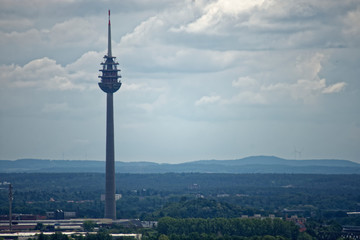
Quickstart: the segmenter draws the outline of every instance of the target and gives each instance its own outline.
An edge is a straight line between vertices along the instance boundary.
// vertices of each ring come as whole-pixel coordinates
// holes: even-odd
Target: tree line
[[[264,219],[253,219],[231,218],[213,218],[209,219],[197,218],[184,218],[180,219],[165,217],[159,220],[157,229],[159,233],[170,236],[173,235],[190,235],[191,233],[204,234],[211,234],[223,236],[241,236],[245,237],[270,235],[271,236],[280,236],[289,239],[297,239],[299,232],[298,228],[294,223],[275,218],[275,219],[266,218]]]

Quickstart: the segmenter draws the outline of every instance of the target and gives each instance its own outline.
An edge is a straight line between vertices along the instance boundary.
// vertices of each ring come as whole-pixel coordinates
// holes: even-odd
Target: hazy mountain
[[[360,174],[360,164],[346,160],[334,160],[330,159],[314,160],[289,160],[271,156],[254,156],[233,160],[204,160],[175,164],[161,164],[150,162],[116,162],[116,172],[121,173],[155,173],[178,172],[222,173],[306,173],[329,174]],[[0,160],[0,172],[105,172],[105,161],[73,160],[51,160],[29,159],[21,159],[13,161]]]

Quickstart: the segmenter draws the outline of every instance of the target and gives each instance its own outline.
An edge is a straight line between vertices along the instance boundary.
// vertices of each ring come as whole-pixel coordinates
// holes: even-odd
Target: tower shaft
[[[116,208],[115,193],[116,188],[115,183],[115,172],[114,139],[114,128],[113,105],[113,93],[107,93],[107,100],[106,123],[106,183],[105,190],[106,188],[105,195],[105,218],[116,219]]]

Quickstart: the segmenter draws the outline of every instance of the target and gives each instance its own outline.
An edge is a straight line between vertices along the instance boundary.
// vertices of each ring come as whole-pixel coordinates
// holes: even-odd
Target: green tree
[[[57,232],[51,235],[50,236],[50,240],[69,240],[69,237],[68,236],[61,233],[61,232]]]
[[[37,239],[40,240],[49,240],[50,238],[51,237],[44,235],[42,232],[38,237]]]
[[[298,240],[313,240],[314,238],[309,235],[309,234],[305,232],[301,232],[303,233],[300,233],[297,239]]]
[[[163,234],[160,235],[158,240],[169,240],[168,236],[167,236]]]
[[[112,238],[108,233],[102,232],[100,232],[96,234],[87,234],[85,238],[85,240],[112,240]]]
[[[35,230],[44,231],[46,229],[43,223],[37,223],[36,228],[35,226]]]
[[[94,222],[90,220],[87,220],[83,222],[83,227],[84,231],[89,232],[93,231],[95,226],[96,226],[95,222]]]

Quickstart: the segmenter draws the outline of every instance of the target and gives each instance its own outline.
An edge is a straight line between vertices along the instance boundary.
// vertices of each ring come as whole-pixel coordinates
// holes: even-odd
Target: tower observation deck
[[[107,94],[106,123],[106,171],[105,194],[105,212],[104,217],[115,220],[116,218],[116,206],[115,195],[116,191],[115,180],[115,176],[114,131],[113,103],[113,93],[120,89],[121,85],[119,71],[121,71],[117,69],[118,62],[115,62],[115,57],[112,56],[111,41],[111,30],[110,13],[110,9],[109,12],[108,35],[108,53],[104,57],[105,61],[100,64],[104,67],[99,70],[102,74],[98,77],[102,79],[98,84],[101,89]]]
[[[108,51],[107,55],[103,56],[105,61],[100,64],[104,67],[98,71],[102,72],[102,74],[98,77],[102,79],[101,80],[98,84],[100,85],[99,86],[104,92],[109,93],[113,93],[120,89],[121,85],[121,81],[118,79],[122,77],[119,74],[120,69],[119,71],[116,66],[120,64],[114,61],[117,58],[112,56],[111,41],[111,28],[110,15],[110,11],[109,9],[109,14],[108,33]]]

